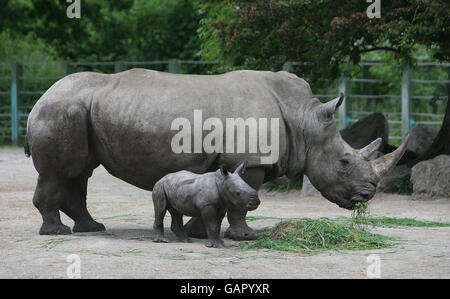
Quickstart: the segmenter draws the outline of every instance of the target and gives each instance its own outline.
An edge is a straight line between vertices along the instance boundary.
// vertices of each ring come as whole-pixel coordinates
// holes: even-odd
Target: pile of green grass
[[[245,249],[268,249],[293,252],[309,255],[331,250],[361,250],[378,249],[390,247],[394,245],[394,238],[373,233],[367,230],[370,227],[450,227],[450,223],[419,220],[407,218],[396,218],[381,216],[374,217],[370,215],[369,207],[367,203],[358,203],[353,211],[351,218],[344,217],[332,219],[326,218],[313,219],[307,218],[284,220],[271,229],[266,229],[261,232],[258,240],[245,243],[241,246]],[[266,217],[248,216],[248,221],[254,221],[264,219],[280,219],[275,217]]]
[[[308,254],[314,254],[325,251],[332,250],[362,250],[386,248],[392,246],[391,238],[373,233],[347,222],[342,222],[326,218],[312,219],[304,218],[306,219],[283,221],[279,223],[271,229],[263,231],[259,239],[253,242],[245,244],[245,249],[264,249],[262,248]]]
[[[371,216],[367,217],[358,219],[345,217],[341,217],[333,218],[333,221],[342,222],[352,223],[354,225],[358,226],[358,222],[363,224],[363,228],[368,227],[384,227],[388,228],[411,227],[450,227],[450,223],[446,222],[440,222],[423,220],[419,220],[411,218],[403,218],[380,216]],[[284,219],[279,217],[259,216],[247,216],[245,221],[250,222],[269,219],[283,220]],[[296,220],[295,218],[290,220]]]

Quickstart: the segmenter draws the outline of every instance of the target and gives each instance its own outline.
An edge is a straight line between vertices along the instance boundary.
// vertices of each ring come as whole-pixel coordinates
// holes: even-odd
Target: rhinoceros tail
[[[28,157],[30,157],[31,154],[29,146],[28,141],[27,135],[25,135],[24,150],[25,155]]]

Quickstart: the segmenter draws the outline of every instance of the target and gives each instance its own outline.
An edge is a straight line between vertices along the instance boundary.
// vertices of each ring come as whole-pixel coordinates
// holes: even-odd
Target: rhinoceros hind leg
[[[41,214],[43,219],[43,224],[40,230],[40,234],[70,234],[72,230],[67,226],[62,224],[60,218],[60,210],[75,221],[73,232],[88,232],[101,231],[105,230],[104,225],[93,220],[86,207],[86,200],[87,182],[88,176],[83,174],[75,178],[69,179],[51,177],[39,175],[37,187],[33,198],[33,202]]]
[[[86,206],[87,186],[87,182],[89,177],[92,172],[88,175],[84,173],[75,178],[67,180],[59,186],[64,190],[64,199],[59,209],[74,220],[75,224],[73,228],[73,232],[90,232],[105,231],[106,229],[104,225],[94,220],[88,211]]]
[[[184,226],[188,236],[190,237],[202,239],[206,239],[207,237],[205,226],[201,218],[202,217],[192,217]]]
[[[104,231],[106,230],[105,226],[101,223],[100,223],[93,220],[92,221],[78,222],[76,222],[73,228],[73,232],[91,232]]]
[[[39,232],[40,235],[67,235],[72,233],[70,227],[67,226],[61,223],[59,224],[53,224],[43,223]]]
[[[175,209],[172,206],[168,205],[168,210],[171,215],[172,222],[171,223],[171,228],[172,232],[176,235],[177,239],[181,242],[190,242],[190,241],[187,234],[185,229],[183,226],[183,214],[180,213]]]
[[[39,100],[39,107],[34,114],[30,114],[28,122],[27,145],[32,156],[34,165],[39,174],[38,183],[33,201],[42,215],[44,224],[41,233],[66,233],[71,230],[61,224],[59,211],[63,212],[75,221],[74,231],[79,232],[99,231],[106,229],[103,225],[94,221],[88,211],[86,205],[87,182],[93,171],[99,164],[89,144],[89,118],[85,105],[79,101],[71,102],[65,99],[59,100],[50,95],[43,99]]]
[[[61,200],[58,196],[57,192],[55,192],[55,188],[57,184],[56,180],[47,177],[39,176],[38,181],[34,195],[33,199],[33,203],[42,215],[43,223],[40,229],[39,234],[44,235],[60,235],[71,234],[71,229],[65,225],[61,223],[59,208]]]

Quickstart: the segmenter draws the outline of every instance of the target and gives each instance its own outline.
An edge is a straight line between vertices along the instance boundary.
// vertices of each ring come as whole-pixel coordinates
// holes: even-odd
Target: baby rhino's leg
[[[152,197],[154,205],[155,219],[153,227],[155,231],[155,237],[154,242],[162,242],[167,243],[168,241],[164,237],[164,226],[163,222],[167,209],[167,199],[162,185],[156,184],[154,188],[152,193]]]
[[[183,214],[182,214],[175,209],[168,202],[167,207],[168,210],[171,215],[172,220],[171,227],[172,232],[176,235],[179,241],[184,242],[190,242],[190,241],[183,225]]]
[[[206,228],[208,239],[205,243],[205,246],[210,247],[220,248],[224,247],[224,242],[220,238],[220,228],[222,220],[224,216],[225,212],[217,211],[217,208],[211,205],[204,207],[201,211],[201,216]]]

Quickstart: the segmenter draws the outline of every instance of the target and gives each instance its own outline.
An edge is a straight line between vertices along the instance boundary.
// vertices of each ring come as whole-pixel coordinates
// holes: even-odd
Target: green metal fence
[[[373,78],[371,74],[376,72],[376,67],[384,67],[380,61],[364,61],[357,66],[362,69],[362,76],[356,76],[352,78],[342,78],[332,81],[325,79],[317,80],[319,84],[311,84],[316,97],[324,101],[335,97],[340,92],[344,92],[346,98],[339,110],[339,126],[343,128],[372,112],[377,111],[382,112],[388,119],[390,131],[390,142],[397,143],[402,139],[414,123],[421,123],[437,127],[441,126],[446,101],[435,104],[435,109],[429,109],[428,104],[437,99],[447,99],[447,93],[444,89],[449,88],[450,80],[442,78],[442,70],[437,78],[429,78],[429,71],[419,72],[408,69],[403,69],[392,78]],[[22,144],[26,131],[26,122],[30,111],[37,100],[54,82],[71,73],[81,71],[94,71],[108,73],[115,73],[136,67],[140,67],[174,73],[212,73],[215,62],[170,59],[163,61],[74,62],[66,61],[61,62],[5,63],[0,63],[0,143],[16,145]],[[450,74],[450,64],[446,63],[426,62],[418,62],[419,69],[426,69],[439,68]],[[289,62],[282,66],[284,70],[295,72],[299,64],[294,62]],[[422,88],[423,84],[431,88]],[[419,91],[416,95],[414,89]]]
[[[339,128],[344,128],[375,111],[382,112],[388,120],[389,126],[389,138],[391,143],[399,144],[414,124],[424,124],[439,128],[442,122],[448,97],[448,89],[450,89],[450,63],[426,62],[418,62],[415,70],[406,67],[399,69],[397,74],[393,74],[395,78],[372,78],[371,73],[372,68],[381,68],[385,66],[379,61],[363,61],[357,66],[363,71],[359,72],[360,76],[339,78],[333,82],[323,79],[327,86],[325,93],[315,95],[318,99],[335,97],[338,92],[343,92],[346,96],[344,102],[339,109]],[[296,63],[286,63],[282,69],[295,72],[295,67],[300,65]],[[434,109],[432,103],[439,106]],[[384,104],[376,106],[377,102]],[[386,105],[388,101],[392,105]],[[428,77],[437,77],[433,79]]]

